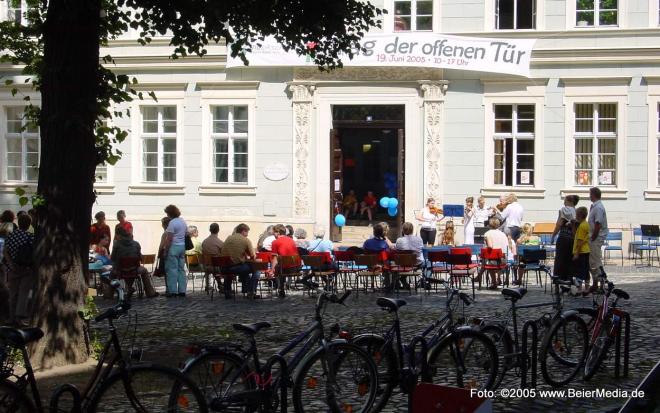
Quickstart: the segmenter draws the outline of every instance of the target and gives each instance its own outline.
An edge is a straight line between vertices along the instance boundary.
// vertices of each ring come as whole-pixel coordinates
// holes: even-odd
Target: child
[[[447,221],[445,225],[445,229],[442,236],[441,245],[445,245],[454,246],[455,244],[454,237],[455,233],[453,221]]]
[[[580,284],[584,283],[584,290],[581,290],[578,286],[577,293],[585,294],[589,289],[589,282],[590,278],[589,269],[589,257],[590,253],[589,238],[589,226],[586,220],[588,215],[588,211],[586,207],[581,207],[576,209],[576,219],[578,224],[573,245],[573,260],[574,270],[573,272],[576,276],[576,281],[580,282]]]

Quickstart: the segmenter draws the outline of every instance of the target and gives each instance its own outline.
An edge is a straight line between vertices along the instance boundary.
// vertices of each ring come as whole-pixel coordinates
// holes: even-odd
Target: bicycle
[[[286,393],[282,396],[277,392],[283,383],[288,386],[293,385],[292,401],[296,412],[322,411],[366,413],[370,410],[376,395],[377,384],[376,367],[371,359],[363,349],[342,339],[326,339],[322,316],[328,302],[342,304],[352,291],[348,290],[340,298],[328,292],[320,292],[315,307],[315,317],[301,333],[275,354],[274,358],[280,360],[298,346],[303,345],[283,367],[277,376],[270,372],[271,361],[261,364],[254,336],[262,329],[270,327],[270,323],[262,322],[251,324],[233,324],[234,329],[245,334],[249,347],[230,344],[195,347],[192,351],[195,355],[185,363],[182,372],[196,383],[204,394],[212,411],[268,412],[277,410],[277,406],[286,400]],[[329,333],[338,332],[338,327]]]
[[[482,390],[490,389],[497,373],[498,363],[496,348],[488,336],[468,326],[455,324],[454,315],[460,300],[463,304],[463,310],[473,302],[469,295],[453,288],[447,287],[445,280],[440,280],[447,290],[446,314],[435,321],[407,345],[402,343],[398,310],[407,303],[402,299],[377,298],[377,305],[394,315],[393,325],[383,335],[370,333],[358,335],[353,339],[354,343],[366,349],[378,367],[379,389],[373,412],[383,410],[391,395],[396,384],[405,395],[412,392],[420,376],[422,381]],[[415,354],[416,343],[423,341],[428,351],[427,361]],[[424,372],[426,363],[428,370]]]
[[[608,281],[606,277],[601,277],[602,284],[604,287],[604,292],[602,302],[598,306],[594,295],[593,302],[597,307],[593,318],[589,324],[591,335],[589,342],[589,350],[584,365],[584,372],[583,379],[586,381],[590,380],[595,374],[607,355],[610,347],[615,341],[617,336],[620,332],[621,321],[624,316],[623,312],[617,308],[619,299],[629,300],[629,294],[622,290],[614,287],[614,283]],[[611,306],[609,302],[611,294],[614,294],[616,297]]]
[[[575,378],[578,373],[586,355],[588,344],[587,327],[578,310],[563,310],[562,293],[568,291],[572,283],[550,275],[554,288],[552,289],[553,301],[520,305],[516,304],[528,291],[524,288],[506,288],[501,291],[504,299],[511,302],[511,307],[506,317],[493,323],[488,320],[477,320],[481,325],[480,330],[491,338],[497,347],[501,366],[494,388],[498,388],[508,371],[519,368],[518,373],[522,378],[526,374],[528,366],[535,366],[536,358],[533,346],[522,351],[518,326],[517,310],[550,306],[555,310],[554,314],[548,313],[533,321],[533,331],[537,333],[539,326],[545,330],[538,355],[540,362],[542,375],[546,383],[554,387],[565,385]],[[513,325],[513,338],[508,327],[510,321]]]
[[[120,341],[113,321],[126,314],[130,308],[130,303],[124,301],[124,291],[115,280],[111,285],[116,288],[120,302],[96,317],[95,322],[108,321],[109,337],[100,355],[96,368],[85,389],[81,392],[73,385],[65,384],[55,389],[50,399],[48,412],[82,413],[123,412],[208,412],[207,407],[202,394],[191,381],[176,369],[147,362],[132,363],[124,357]],[[0,412],[22,413],[45,412],[26,346],[42,338],[44,334],[39,328],[18,329],[7,327],[0,327],[0,342],[5,344],[4,357],[0,357]],[[26,373],[18,374],[14,371],[12,359],[8,354],[17,351],[21,354]],[[31,390],[31,399],[28,395],[28,386]]]

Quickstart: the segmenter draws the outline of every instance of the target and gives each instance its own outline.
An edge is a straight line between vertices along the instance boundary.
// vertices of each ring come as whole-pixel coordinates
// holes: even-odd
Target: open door
[[[335,215],[342,213],[343,193],[343,157],[338,130],[332,129],[330,132],[330,143],[331,147],[330,156],[331,173],[330,192],[331,211],[330,212],[330,240],[334,242],[338,242],[342,240],[342,229],[335,224]]]
[[[397,199],[399,199],[397,220],[398,222],[398,236],[402,236],[402,227],[405,220],[405,146],[405,129],[397,129],[398,149],[397,167],[398,173],[397,184]]]

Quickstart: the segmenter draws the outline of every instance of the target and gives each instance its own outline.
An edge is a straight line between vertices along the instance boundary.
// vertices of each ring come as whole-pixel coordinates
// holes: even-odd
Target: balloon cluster
[[[395,198],[384,197],[380,199],[379,203],[382,208],[386,208],[388,211],[388,215],[392,217],[396,216],[398,213],[398,207],[399,201]]]
[[[394,197],[395,195],[396,197],[398,184],[397,183],[397,178],[396,174],[389,172],[387,172],[383,174],[384,180],[384,185],[386,190],[389,197]]]

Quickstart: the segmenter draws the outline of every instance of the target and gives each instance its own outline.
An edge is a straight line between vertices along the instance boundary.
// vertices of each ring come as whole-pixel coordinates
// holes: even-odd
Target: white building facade
[[[326,74],[310,67],[228,68],[225,45],[212,46],[207,57],[169,60],[168,39],[155,39],[150,46],[140,46],[128,35],[101,52],[115,57],[114,70],[138,78],[140,91],[154,91],[158,99],[131,102],[131,117],[112,120],[131,132],[119,148],[124,156],[116,165],[99,168],[98,198],[93,210],[104,210],[110,218],[118,209],[125,209],[145,250],[155,250],[165,204],[177,204],[188,222],[200,226],[203,236],[209,222],[219,222],[224,236],[239,222],[249,223],[254,238],[269,223],[285,223],[310,229],[317,224],[329,228],[333,218],[332,199],[337,183],[336,149],[350,140],[360,143],[363,153],[343,155],[339,161],[345,177],[339,184],[343,192],[365,180],[375,182],[366,153],[389,139],[398,143],[392,156],[385,148],[378,154],[393,161],[373,168],[397,173],[401,218],[410,221],[429,195],[443,204],[463,204],[465,197],[484,195],[493,206],[501,193],[516,192],[526,210],[526,222],[553,222],[564,195],[576,193],[587,199],[589,186],[601,187],[611,227],[621,228],[628,239],[632,227],[660,222],[660,0],[485,0],[380,0],[376,5],[387,9],[383,33],[423,31],[473,37],[535,39],[529,78],[467,70],[388,67],[349,67]],[[0,88],[0,209],[18,209],[15,188],[36,186],[39,148],[38,130],[21,131],[21,94],[33,94],[27,89],[12,97],[9,88]],[[0,0],[0,15],[14,19],[18,12]],[[16,68],[4,66],[0,73],[22,83]]]

